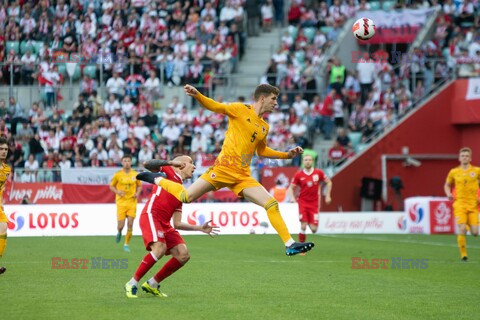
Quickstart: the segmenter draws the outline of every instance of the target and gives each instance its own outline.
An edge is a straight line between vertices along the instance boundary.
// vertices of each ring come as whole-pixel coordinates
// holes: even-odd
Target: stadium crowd
[[[175,153],[187,153],[193,155],[198,166],[209,166],[220,150],[227,124],[224,116],[210,113],[202,109],[190,110],[175,97],[162,114],[157,113],[152,102],[159,97],[160,78],[168,85],[178,85],[188,82],[206,86],[213,73],[227,73],[234,70],[243,52],[246,34],[256,36],[260,24],[267,33],[275,25],[283,22],[283,11],[278,8],[280,1],[159,1],[148,3],[144,1],[66,2],[59,0],[53,3],[43,0],[35,3],[14,1],[8,5],[0,4],[0,62],[4,63],[1,80],[9,84],[11,67],[14,71],[13,83],[40,83],[45,89],[45,101],[22,107],[13,96],[7,101],[0,99],[0,131],[9,137],[11,152],[9,162],[15,168],[23,167],[21,181],[53,181],[59,178],[55,172],[35,173],[39,168],[98,167],[118,166],[123,154],[133,154],[135,166],[152,158],[168,159]],[[461,6],[452,11],[450,1],[442,5],[443,15],[439,18],[434,37],[424,47],[414,49],[416,59],[396,68],[386,61],[378,63],[358,63],[355,70],[347,70],[335,56],[328,60],[327,95],[319,96],[318,67],[325,59],[324,50],[336,40],[344,22],[361,9],[368,9],[370,4],[364,0],[343,2],[334,0],[331,6],[319,1],[292,1],[287,18],[289,24],[277,52],[273,55],[263,80],[282,88],[278,109],[268,116],[271,126],[269,143],[273,149],[286,150],[295,144],[311,149],[315,133],[321,133],[325,140],[334,138],[328,157],[328,165],[338,165],[357,152],[359,142],[368,143],[375,135],[396,122],[438,81],[447,76],[453,60],[479,56],[478,4]],[[70,112],[57,108],[57,84],[63,81],[65,73],[57,59],[71,59],[78,52],[83,62],[78,64],[81,91]],[[101,65],[108,99],[103,100],[98,92],[100,79],[97,72]],[[430,65],[426,57],[445,57],[447,62]],[[409,81],[411,72],[418,74],[415,83]],[[111,63],[95,63],[111,56]],[[418,8],[427,5],[422,2],[409,5]],[[300,165],[298,158],[291,165]],[[429,6],[441,6],[435,2]]]
[[[320,132],[326,140],[335,138],[328,152],[327,165],[337,166],[360,150],[361,145],[369,142],[400,119],[438,83],[448,77],[455,65],[459,65],[458,72],[459,76],[467,76],[478,75],[480,71],[480,26],[478,13],[480,8],[478,2],[454,3],[450,0],[440,5],[437,1],[418,1],[389,4],[396,8],[436,8],[439,12],[434,36],[421,47],[414,48],[407,58],[395,63],[388,53],[380,48],[373,54],[379,57],[387,57],[375,63],[359,60],[353,69],[347,70],[340,59],[331,56],[327,62],[326,82],[328,86],[324,97],[317,95],[319,83],[318,75],[323,73],[320,66],[325,63],[325,50],[336,41],[344,22],[355,15],[357,11],[371,9],[379,3],[334,0],[330,6],[326,2],[310,1],[293,1],[288,13],[289,26],[281,38],[281,44],[272,57],[264,78],[265,82],[279,86],[283,91],[281,109],[289,119],[297,117],[296,128],[302,128],[304,136],[292,134],[298,142],[302,142],[306,133],[311,133],[308,137],[312,140],[314,132]],[[276,142],[287,141],[289,134],[278,137],[280,130],[273,135]],[[279,115],[275,119],[283,120]]]

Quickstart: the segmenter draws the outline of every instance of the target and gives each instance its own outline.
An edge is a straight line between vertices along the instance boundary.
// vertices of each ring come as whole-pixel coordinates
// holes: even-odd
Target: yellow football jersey
[[[232,169],[249,172],[252,158],[259,144],[266,144],[265,140],[268,134],[269,128],[268,123],[258,116],[251,106],[240,103],[231,103],[225,109],[229,119],[228,124],[228,128],[225,134],[225,138],[222,149],[218,157],[217,165],[226,166]]]
[[[141,187],[141,182],[136,179],[137,172],[132,169],[127,175],[123,169],[114,174],[110,185],[121,191],[125,191],[125,195],[123,196],[116,195],[116,203],[136,202],[135,191],[136,193],[136,187]]]
[[[0,205],[2,205],[3,193],[5,186],[6,182],[8,178],[11,173],[11,168],[7,165],[4,162],[0,167]]]
[[[468,169],[465,170],[460,167],[458,167],[451,169],[447,177],[447,183],[451,185],[455,188],[455,199],[460,202],[468,204],[476,205],[478,201],[478,196],[480,173],[480,168],[470,165]]]

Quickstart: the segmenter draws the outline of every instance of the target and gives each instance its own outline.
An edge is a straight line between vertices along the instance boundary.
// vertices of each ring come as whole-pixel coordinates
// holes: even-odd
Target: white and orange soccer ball
[[[352,28],[353,35],[358,39],[361,40],[368,40],[372,38],[375,34],[375,26],[374,21],[368,18],[359,18],[354,24]]]

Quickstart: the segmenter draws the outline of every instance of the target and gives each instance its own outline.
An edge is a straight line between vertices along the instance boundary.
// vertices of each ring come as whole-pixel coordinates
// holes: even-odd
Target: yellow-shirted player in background
[[[122,233],[125,224],[125,220],[127,217],[127,231],[125,239],[124,248],[125,251],[130,252],[129,244],[132,234],[133,223],[136,216],[137,199],[141,191],[141,181],[136,180],[137,172],[131,169],[132,159],[130,155],[125,155],[122,159],[122,170],[115,173],[110,184],[110,189],[116,194],[117,216],[117,224],[118,232],[116,238],[116,242],[119,243],[121,239]]]
[[[460,250],[461,258],[464,262],[468,260],[466,248],[466,238],[467,224],[473,236],[477,236],[479,231],[478,224],[479,220],[478,203],[479,203],[478,194],[480,179],[480,168],[471,165],[472,156],[472,152],[470,148],[460,148],[459,158],[460,166],[451,169],[447,177],[446,182],[444,187],[445,193],[450,200],[454,200],[453,207],[455,217],[458,228],[457,242]],[[452,188],[455,188],[455,198],[452,194]]]
[[[254,102],[251,106],[239,102],[228,104],[220,103],[202,95],[197,89],[189,85],[184,86],[185,93],[194,98],[205,108],[214,112],[228,115],[228,127],[222,149],[214,165],[207,170],[202,176],[186,189],[181,184],[163,178],[161,173],[156,174],[149,172],[142,172],[137,178],[146,182],[155,183],[184,203],[192,202],[208,192],[226,187],[233,191],[238,196],[243,198],[264,208],[273,227],[277,232],[286,246],[286,255],[293,255],[308,251],[315,245],[311,242],[306,243],[294,242],[280,213],[278,203],[259,182],[251,176],[250,167],[251,160],[255,153],[263,157],[279,159],[293,158],[303,153],[303,148],[296,147],[286,152],[279,152],[267,147],[267,137],[269,130],[269,124],[262,119],[265,113],[272,112],[277,104],[277,98],[279,94],[279,88],[266,84],[260,84],[254,92]]]
[[[2,202],[3,196],[3,191],[7,180],[11,172],[11,168],[5,163],[7,158],[8,150],[8,146],[7,141],[4,137],[0,137],[0,257],[1,259],[5,251],[7,239],[7,226],[8,220],[5,213]],[[0,274],[2,274],[6,271],[6,267],[0,267]]]

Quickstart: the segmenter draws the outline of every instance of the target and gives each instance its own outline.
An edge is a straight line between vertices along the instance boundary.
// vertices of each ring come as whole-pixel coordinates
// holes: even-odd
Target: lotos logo
[[[410,207],[409,212],[409,216],[411,220],[417,224],[421,222],[423,218],[424,214],[424,209],[421,207],[420,207],[418,203],[417,203]]]
[[[449,223],[451,217],[450,208],[449,209],[445,202],[441,202],[437,207],[434,213],[435,221],[436,219],[437,224],[444,225]]]
[[[197,214],[197,210],[195,210],[187,216],[187,223],[191,225],[202,225],[204,224],[206,220],[205,215],[201,214],[200,213],[197,218]]]
[[[406,225],[407,222],[405,217],[400,217],[397,222],[397,227],[400,228],[398,229],[403,231],[406,230],[407,226]]]
[[[15,219],[16,212],[15,212],[11,214],[10,213],[10,218],[8,224],[8,229],[15,231],[18,231],[24,226],[25,220],[23,216],[19,216],[16,218]]]

